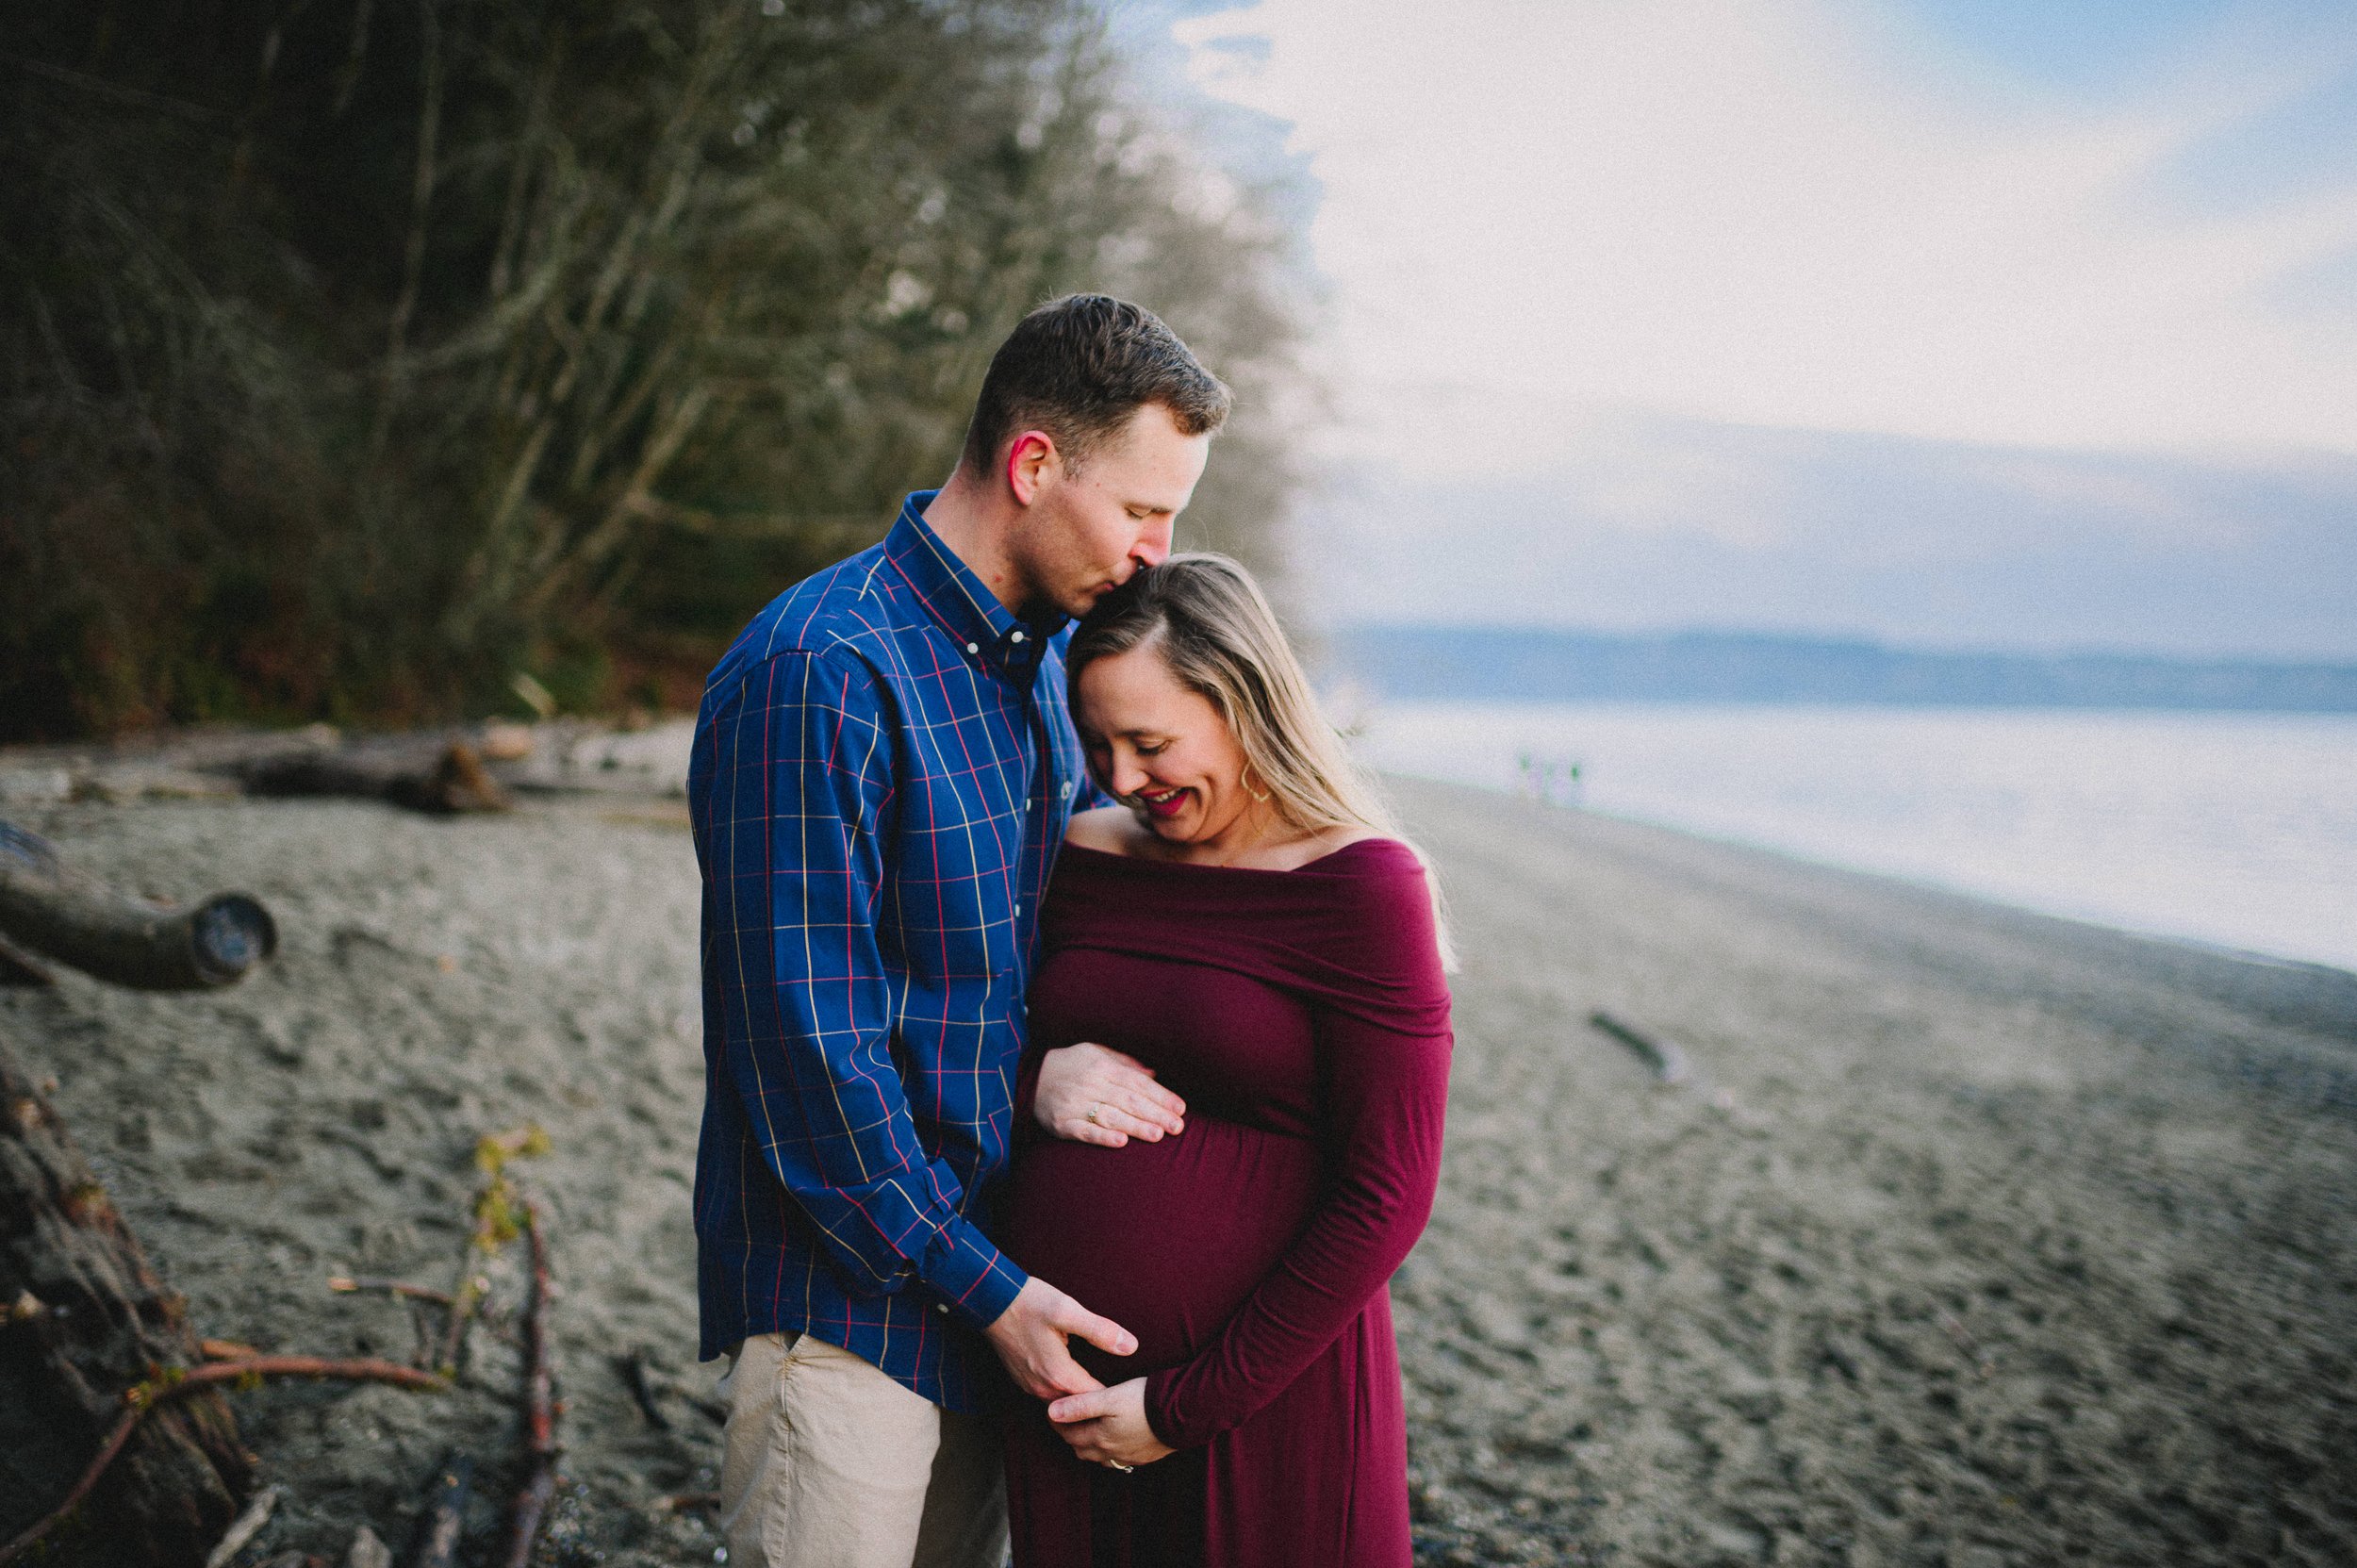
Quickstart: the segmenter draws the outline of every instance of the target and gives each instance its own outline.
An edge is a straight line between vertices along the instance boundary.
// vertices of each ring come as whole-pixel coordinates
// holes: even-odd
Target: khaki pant
[[[851,1353],[806,1334],[774,1333],[750,1337],[738,1347],[717,1387],[727,1409],[719,1517],[732,1568],[1002,1568],[1008,1539],[998,1434],[986,1417],[946,1411]]]

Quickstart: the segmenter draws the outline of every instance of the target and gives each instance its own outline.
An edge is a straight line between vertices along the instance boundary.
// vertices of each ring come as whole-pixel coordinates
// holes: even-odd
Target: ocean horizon
[[[1383,701],[1354,719],[1361,756],[1383,770],[1506,791],[2151,935],[2357,972],[2357,715],[1613,701]]]

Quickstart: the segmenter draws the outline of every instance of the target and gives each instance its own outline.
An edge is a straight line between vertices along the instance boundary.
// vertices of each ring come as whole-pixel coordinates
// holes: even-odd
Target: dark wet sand
[[[1433,1561],[1471,1562],[2048,1564],[2357,1562],[2357,977],[2158,944],[1604,819],[1404,782],[1398,793],[1447,875],[1465,964],[1449,1160],[1434,1226],[1398,1281],[1421,1542]],[[711,1562],[715,1536],[649,1504],[711,1484],[710,1370],[696,1367],[688,1188],[701,1081],[695,1014],[695,870],[675,801],[537,801],[511,817],[437,823],[354,803],[214,801],[16,808],[90,867],[166,895],[243,885],[272,900],[287,937],[275,966],[230,993],[141,998],[71,977],[53,993],[0,992],[0,1030],[59,1085],[57,1104],[206,1333],[277,1349],[406,1354],[412,1330],[398,1304],[329,1296],[324,1278],[355,1269],[447,1285],[459,1246],[477,1133],[537,1119],[556,1152],[521,1168],[552,1208],[569,1491],[544,1562]],[[489,1335],[456,1397],[290,1385],[236,1396],[248,1440],[289,1495],[258,1546],[340,1555],[362,1521],[402,1548],[427,1473],[453,1442],[499,1476],[515,1450],[516,1349]],[[1599,1006],[1683,1045],[1706,1081],[1670,1089],[1586,1018]],[[667,1430],[639,1411],[612,1358],[641,1352]],[[495,1318],[521,1297],[503,1264]],[[498,1537],[488,1503],[476,1516],[482,1552]]]
[[[1450,1157],[1436,1223],[1398,1281],[1422,1533],[1442,1560],[1707,1564],[2352,1563],[2357,1545],[2357,977],[2161,944],[1616,822],[1437,786],[1401,785],[1411,817],[1450,876],[1462,949]],[[1676,1039],[1722,1093],[1656,1087],[1632,1052],[1582,1022],[1599,1005]]]

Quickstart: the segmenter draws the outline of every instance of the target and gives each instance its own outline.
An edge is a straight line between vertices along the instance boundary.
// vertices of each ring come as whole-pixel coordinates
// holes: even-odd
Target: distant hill
[[[2357,666],[2177,659],[2104,653],[1978,653],[1908,651],[1868,642],[1731,633],[1632,635],[1535,629],[1361,625],[1335,633],[1328,644],[1334,669],[1385,695],[1402,699],[1691,701],[1951,706],[2357,712]]]

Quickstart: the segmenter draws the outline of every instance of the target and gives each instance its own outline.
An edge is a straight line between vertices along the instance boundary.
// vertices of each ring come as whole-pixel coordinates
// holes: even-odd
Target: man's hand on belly
[[[1015,1299],[984,1332],[1016,1383],[1030,1396],[1047,1399],[1096,1390],[1103,1385],[1073,1359],[1067,1339],[1075,1334],[1111,1355],[1129,1356],[1138,1348],[1134,1335],[1117,1324],[1090,1312],[1062,1291],[1034,1276],[1026,1282]]]
[[[1156,1082],[1152,1069],[1123,1052],[1095,1043],[1083,1042],[1046,1052],[1041,1062],[1033,1096],[1033,1114],[1042,1127],[1057,1137],[1119,1148],[1134,1136],[1150,1142],[1183,1131],[1186,1105],[1181,1098]]]

